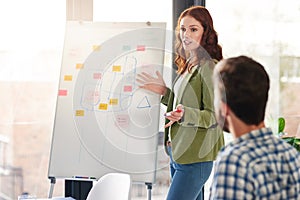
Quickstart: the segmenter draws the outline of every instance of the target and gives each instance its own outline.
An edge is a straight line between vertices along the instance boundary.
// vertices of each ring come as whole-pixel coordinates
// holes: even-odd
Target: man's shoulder
[[[240,143],[236,144],[230,144],[225,146],[220,152],[218,156],[219,161],[227,163],[241,163],[247,161],[245,160],[249,160],[249,153],[254,150],[250,148],[250,147],[243,143]]]
[[[270,159],[272,157],[275,159],[284,156],[286,160],[295,160],[300,161],[300,155],[300,153],[293,147],[282,139],[270,134],[263,137],[255,137],[249,140],[239,140],[231,143],[227,145],[220,151],[217,159],[219,163],[234,164],[238,164],[239,166],[250,167],[255,164],[259,162]],[[300,162],[299,161],[299,165],[300,167]]]

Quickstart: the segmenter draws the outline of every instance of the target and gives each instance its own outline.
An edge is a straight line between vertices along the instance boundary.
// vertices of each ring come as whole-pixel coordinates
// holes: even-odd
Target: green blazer
[[[174,102],[174,94],[172,90],[168,88],[166,93],[162,98],[160,102],[167,106],[167,112],[173,110],[173,104],[182,104],[184,109],[184,115],[181,121],[172,124],[172,126],[165,129],[164,139],[165,149],[168,141],[171,141],[173,158],[177,163],[186,164],[198,162],[214,161],[219,151],[224,145],[223,131],[217,124],[214,112],[213,86],[212,79],[213,68],[215,64],[213,61],[202,61],[198,66],[193,67],[191,72],[186,75],[179,89],[177,100],[177,102]],[[166,119],[166,124],[170,121]],[[179,76],[177,76],[175,80],[176,81]]]

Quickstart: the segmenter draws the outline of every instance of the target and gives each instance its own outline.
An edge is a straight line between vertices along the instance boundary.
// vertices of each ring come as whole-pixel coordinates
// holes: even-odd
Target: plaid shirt
[[[270,128],[261,128],[263,129],[253,131],[238,138],[222,149],[219,154],[215,163],[212,184],[210,190],[210,200],[243,199],[288,200],[300,199],[300,154],[293,147],[283,140],[274,136]]]

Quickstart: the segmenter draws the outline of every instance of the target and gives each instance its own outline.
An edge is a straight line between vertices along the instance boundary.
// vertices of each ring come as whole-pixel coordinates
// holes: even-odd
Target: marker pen
[[[169,113],[165,113],[164,116],[168,117],[171,116],[171,112],[167,112]],[[176,108],[175,112],[179,113],[183,111],[181,109],[177,109]]]
[[[96,177],[80,176],[73,176],[73,178],[84,179],[96,179]]]
[[[179,113],[183,111],[181,109],[177,109],[176,108],[175,112]]]

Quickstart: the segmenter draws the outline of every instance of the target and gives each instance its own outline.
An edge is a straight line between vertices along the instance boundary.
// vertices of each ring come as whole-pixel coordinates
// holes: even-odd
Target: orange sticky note
[[[76,65],[76,69],[82,69],[84,66],[85,65],[81,63],[77,63]]]
[[[112,69],[113,72],[120,72],[121,70],[121,66],[119,65],[114,65]]]
[[[93,47],[93,51],[99,51],[100,49],[100,45],[93,45],[92,49]]]
[[[118,103],[118,99],[110,99],[109,102],[110,105],[117,105]]]
[[[108,106],[106,103],[100,103],[99,106],[99,110],[107,110]]]
[[[84,110],[76,110],[76,111],[75,115],[78,116],[84,116]]]
[[[65,75],[64,77],[64,81],[72,81],[72,75]]]

